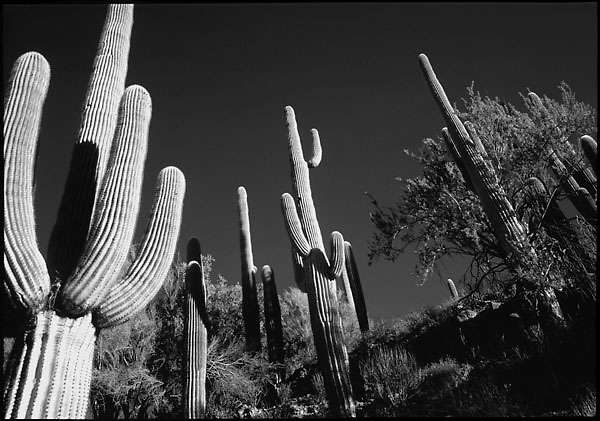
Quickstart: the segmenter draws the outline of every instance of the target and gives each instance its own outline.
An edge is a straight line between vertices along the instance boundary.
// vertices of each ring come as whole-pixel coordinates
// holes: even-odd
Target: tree
[[[596,254],[596,229],[572,209],[551,166],[550,151],[555,151],[571,174],[578,174],[586,164],[578,140],[583,135],[596,136],[596,109],[577,100],[567,83],[560,83],[560,101],[545,97],[541,100],[547,111],[544,116],[537,104],[523,95],[524,111],[497,98],[482,97],[471,84],[463,101],[464,111],[455,109],[471,133],[476,133],[486,152],[483,160],[495,170],[500,185],[505,191],[522,223],[527,227],[527,235],[539,258],[539,267],[528,268],[528,276],[561,282],[590,277],[595,268]],[[472,290],[505,286],[514,276],[507,271],[507,263],[478,197],[471,189],[470,180],[463,178],[463,171],[452,158],[452,154],[442,136],[423,139],[423,146],[418,153],[406,152],[421,164],[424,174],[403,180],[399,198],[393,206],[383,206],[370,195],[373,208],[370,215],[375,231],[370,243],[370,264],[379,257],[393,261],[408,248],[414,248],[417,255],[417,273],[423,282],[441,259],[461,255],[469,258],[471,262],[464,276],[464,285]],[[546,191],[546,196],[532,193],[532,177],[539,179]],[[549,223],[551,205],[557,206],[564,216]]]

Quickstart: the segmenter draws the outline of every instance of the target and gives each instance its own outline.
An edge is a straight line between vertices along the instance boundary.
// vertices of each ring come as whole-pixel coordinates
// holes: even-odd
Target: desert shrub
[[[394,405],[404,401],[411,396],[415,392],[415,388],[419,385],[421,377],[416,361],[407,351],[399,347],[376,347],[369,356],[364,361],[360,363],[360,371],[363,379],[365,392],[367,396]]]

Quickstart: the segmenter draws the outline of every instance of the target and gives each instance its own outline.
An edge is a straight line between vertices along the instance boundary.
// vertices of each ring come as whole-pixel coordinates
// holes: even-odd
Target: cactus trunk
[[[3,391],[4,418],[58,418],[63,419],[84,418],[88,407],[96,331],[91,321],[91,315],[76,319],[58,316],[54,311],[44,311],[37,314],[34,327],[26,333],[22,342],[15,345],[8,364],[5,387]]]
[[[276,285],[274,272],[270,266],[264,265],[261,271],[261,279],[263,284],[264,304],[265,326],[267,337],[267,345],[269,361],[275,363],[283,363],[283,335],[280,305]]]
[[[447,284],[451,294],[452,299],[456,300],[457,299],[459,298],[459,294],[458,293],[455,285],[452,279],[447,279]]]
[[[246,347],[246,351],[255,352],[261,349],[260,331],[259,308],[257,298],[256,271],[253,259],[247,198],[247,194],[245,188],[241,186],[238,189],[238,206],[240,226],[241,277],[242,289],[242,311],[245,329]]]
[[[204,415],[206,408],[206,390],[205,386],[207,357],[207,335],[208,319],[206,311],[206,290],[199,244],[196,239],[191,239],[188,248],[188,264],[185,275],[186,289],[186,298],[185,327],[186,331],[185,342],[186,355],[185,360],[184,399],[184,415],[186,419],[200,418]],[[189,247],[193,243],[198,243],[197,247]]]

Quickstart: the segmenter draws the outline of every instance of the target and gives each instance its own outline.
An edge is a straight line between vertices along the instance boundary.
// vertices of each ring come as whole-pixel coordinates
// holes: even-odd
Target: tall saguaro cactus
[[[195,419],[204,415],[206,407],[206,391],[205,387],[207,356],[207,338],[208,318],[206,310],[206,289],[201,257],[201,250],[199,242],[195,237],[188,242],[187,263],[185,277],[187,302],[185,316],[185,324],[186,334],[185,338],[186,348],[184,390],[184,415],[186,419]]]
[[[81,133],[87,133],[84,141],[91,152],[87,157],[99,157],[103,152],[98,139],[108,135],[106,169],[103,176],[97,172],[98,160],[89,160],[76,165],[83,178],[95,173],[82,196],[65,192],[72,200],[61,207],[59,221],[65,221],[64,211],[72,216],[75,231],[82,229],[77,221],[83,221],[86,241],[76,254],[65,259],[76,263],[71,271],[57,271],[51,275],[57,287],[50,293],[51,277],[37,245],[34,218],[32,183],[40,119],[49,81],[49,65],[43,56],[35,52],[27,53],[18,58],[11,73],[5,96],[4,131],[4,285],[12,304],[29,315],[24,336],[13,349],[8,363],[2,394],[4,418],[82,418],[86,412],[89,396],[94,345],[98,330],[125,322],[151,300],[164,280],[174,255],[181,220],[185,183],[184,175],[175,167],[163,168],[158,177],[151,217],[146,229],[141,251],[129,268],[123,268],[131,244],[138,211],[151,110],[150,96],[143,87],[134,85],[121,92],[103,88],[125,78],[126,66],[113,67],[110,61],[122,53],[127,57],[133,5],[109,5],[93,76],[84,111]],[[93,214],[79,201],[93,197]],[[67,191],[78,183],[67,182]],[[78,174],[72,167],[70,178]],[[49,256],[59,256],[59,252],[49,252]],[[94,108],[95,101],[102,105]]]
[[[238,206],[240,226],[240,248],[241,258],[242,308],[245,329],[246,341],[246,349],[253,352],[261,349],[260,331],[259,308],[257,298],[256,274],[257,270],[254,264],[253,259],[247,198],[247,193],[244,187],[240,186],[238,189]]]
[[[312,332],[323,377],[330,411],[339,416],[355,416],[355,405],[350,382],[347,353],[339,311],[335,283],[336,277],[340,276],[344,268],[344,246],[342,234],[333,231],[331,238],[331,262],[326,256],[313,202],[309,179],[308,168],[318,165],[322,152],[320,147],[314,149],[319,152],[307,162],[304,159],[293,108],[288,106],[285,110],[288,129],[288,137],[294,196],[284,192],[281,200],[285,223],[295,253],[301,257],[303,271],[303,283],[308,296]],[[319,143],[317,130],[312,130],[314,143]]]
[[[451,141],[456,148],[453,152],[465,171],[474,191],[478,195],[500,245],[504,252],[510,267],[515,269],[523,264],[525,259],[535,259],[535,253],[528,240],[525,231],[503,189],[499,184],[493,168],[486,163],[481,154],[482,145],[473,141],[467,130],[456,114],[447,97],[441,84],[438,80],[426,55],[420,53],[419,61],[427,82],[448,126],[443,132],[447,142]]]

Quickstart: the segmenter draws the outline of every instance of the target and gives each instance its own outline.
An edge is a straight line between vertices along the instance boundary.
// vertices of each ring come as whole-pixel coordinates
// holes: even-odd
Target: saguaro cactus
[[[294,197],[287,193],[282,194],[282,209],[286,226],[294,251],[301,257],[304,270],[303,283],[308,296],[312,330],[320,367],[323,375],[330,411],[339,416],[355,416],[355,408],[349,376],[347,352],[344,341],[341,320],[338,307],[335,280],[342,273],[344,266],[344,246],[342,234],[336,232],[332,232],[331,255],[331,263],[326,256],[313,202],[308,171],[309,165],[315,167],[320,160],[321,153],[317,154],[319,159],[304,160],[293,108],[288,106],[285,110],[288,129],[288,135]],[[318,133],[314,128],[312,132],[314,142],[318,142]]]
[[[116,93],[101,87],[113,84],[113,78],[124,79],[125,67],[110,64],[95,66],[88,96],[103,105],[85,110],[80,135],[87,132],[85,141],[95,153],[87,156],[100,156],[97,134],[108,132],[110,152],[103,177],[99,170],[84,197],[95,197],[93,212],[85,245],[81,247],[71,274],[67,271],[54,273],[52,279],[58,285],[50,295],[50,275],[37,245],[34,221],[32,182],[39,124],[49,81],[49,65],[42,55],[31,52],[19,57],[12,70],[5,99],[4,130],[4,249],[4,287],[13,305],[29,313],[25,335],[12,350],[2,394],[4,416],[10,418],[80,418],[85,415],[88,403],[94,345],[98,330],[124,322],[148,303],[160,288],[174,255],[180,225],[185,185],[183,174],[175,167],[165,168],[159,173],[152,213],[139,255],[128,269],[122,267],[131,244],[139,203],[152,101],[145,89],[135,85],[126,89],[119,101],[107,100]],[[123,53],[127,55],[132,17],[132,5],[109,5],[96,63],[103,63]],[[91,214],[74,199],[68,212],[84,214],[73,218],[74,222]],[[81,166],[82,176],[96,171],[98,162],[93,160]],[[69,207],[65,203],[60,212]]]
[[[253,352],[261,349],[259,311],[257,297],[256,274],[257,270],[253,260],[248,207],[246,189],[241,185],[238,189],[238,204],[240,227],[240,246],[241,258],[242,308],[245,329],[246,345],[246,349]]]
[[[535,259],[535,253],[528,241],[525,229],[517,218],[516,214],[503,189],[499,184],[493,168],[487,164],[483,158],[480,150],[483,146],[474,142],[452,107],[425,54],[419,54],[419,61],[428,84],[448,126],[443,131],[444,137],[450,139],[456,148],[457,157],[464,168],[473,187],[474,192],[479,196],[484,210],[492,226],[501,247],[505,253],[507,261],[513,269],[520,267],[524,259]]]
[[[452,279],[447,279],[447,284],[451,294],[452,299],[456,300],[457,299],[459,298],[459,294],[458,293],[455,285]]]
[[[283,363],[283,336],[281,315],[281,311],[277,291],[274,272],[269,265],[264,265],[261,271],[261,278],[263,285],[265,324],[265,328],[267,336],[267,345],[269,361],[276,363]]]
[[[347,241],[344,242],[345,264],[345,271],[347,275],[349,285],[351,290],[351,294],[359,325],[361,332],[365,332],[369,330],[368,317],[361,282],[353,252],[351,243]]]
[[[206,391],[205,387],[207,356],[207,336],[208,318],[206,310],[206,289],[202,264],[200,244],[196,238],[192,238],[188,243],[187,264],[185,276],[187,304],[185,315],[185,326],[186,332],[185,341],[186,347],[184,393],[184,415],[186,419],[195,419],[204,415],[206,407]]]

